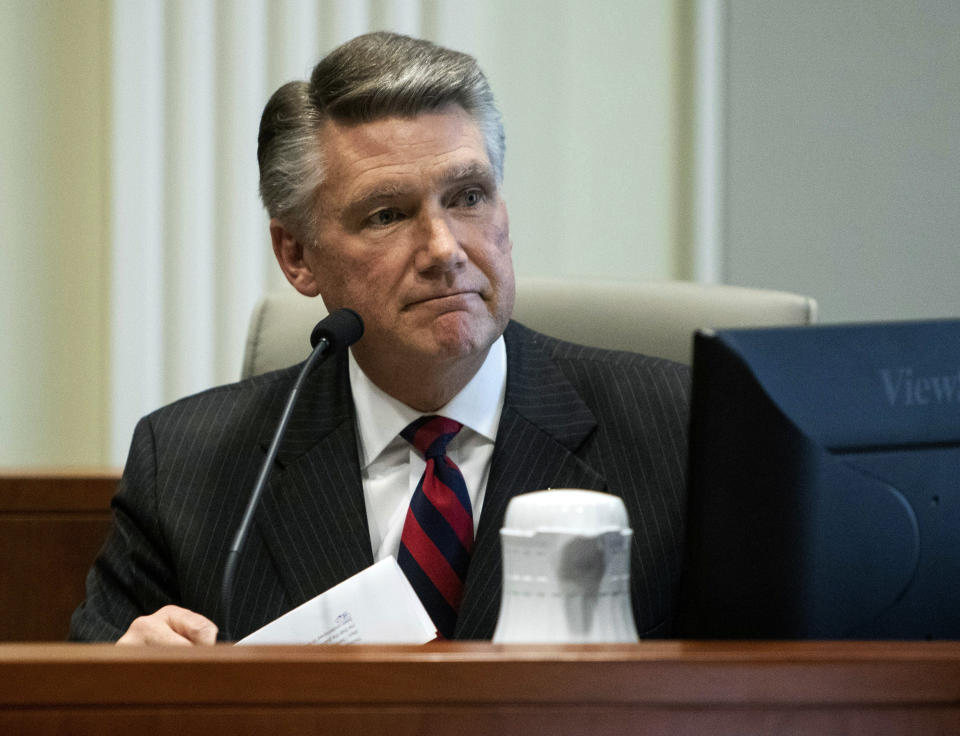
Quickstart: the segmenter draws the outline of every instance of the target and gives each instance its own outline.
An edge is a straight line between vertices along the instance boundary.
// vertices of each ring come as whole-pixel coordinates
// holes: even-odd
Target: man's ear
[[[310,267],[304,257],[305,247],[301,241],[276,218],[271,218],[269,226],[274,253],[281,269],[289,282],[302,294],[312,297],[316,296],[320,293],[318,284]]]

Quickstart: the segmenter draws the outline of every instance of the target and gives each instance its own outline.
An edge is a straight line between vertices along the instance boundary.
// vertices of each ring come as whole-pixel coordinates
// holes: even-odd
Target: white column
[[[372,30],[388,29],[395,32],[412,36],[419,36],[421,32],[421,5],[420,0],[379,0],[371,3],[372,15],[375,26]]]
[[[332,49],[336,46],[356,36],[374,29],[375,22],[372,18],[370,0],[327,0],[324,7],[325,29],[329,27],[331,32],[324,34],[324,40],[327,44],[324,53]],[[319,61],[319,56],[314,62]]]
[[[168,397],[181,396],[209,386],[214,376],[214,348],[215,282],[219,277],[215,272],[215,207],[229,207],[229,202],[217,200],[215,190],[215,138],[219,133],[216,112],[215,81],[218,40],[213,0],[175,0],[167,4],[168,22],[166,33],[168,78],[165,117],[165,209],[165,318],[163,323],[166,365],[164,388]]]
[[[266,66],[266,95],[261,103],[266,103],[266,97],[282,84],[295,79],[306,79],[319,57],[326,27],[330,25],[330,14],[321,7],[326,4],[321,0],[268,0],[268,19],[262,30],[265,46],[263,50]]]
[[[239,13],[232,3],[219,6],[217,27],[219,48],[214,97],[215,135],[213,150],[215,187],[205,205],[214,216],[215,235],[210,242],[215,268],[209,288],[216,296],[212,330],[208,339],[215,348],[215,370],[208,382],[234,379],[238,376],[250,313],[265,288],[267,267],[274,267],[267,231],[267,217],[260,203],[257,189],[258,175],[256,145],[260,113],[269,94],[266,71],[267,65],[266,8],[263,0],[245,0]]]
[[[163,386],[166,346],[164,338],[165,229],[164,224],[164,117],[165,51],[163,42],[165,23],[162,0],[136,2],[117,0],[113,3],[112,34],[112,127],[111,166],[112,200],[110,208],[111,234],[111,280],[110,340],[111,346],[109,462],[118,463],[125,457],[134,423],[145,412],[159,405],[165,397]]]

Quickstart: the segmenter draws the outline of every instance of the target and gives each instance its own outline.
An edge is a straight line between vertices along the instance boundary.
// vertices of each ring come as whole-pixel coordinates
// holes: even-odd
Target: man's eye
[[[369,223],[374,226],[379,227],[388,226],[403,218],[397,210],[391,209],[381,209],[372,214],[369,219]]]
[[[475,188],[465,190],[458,195],[455,203],[459,206],[470,207],[474,207],[480,204],[484,199],[484,192],[480,189]]]

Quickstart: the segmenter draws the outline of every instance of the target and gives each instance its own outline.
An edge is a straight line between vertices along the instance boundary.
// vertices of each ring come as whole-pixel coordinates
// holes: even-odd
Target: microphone
[[[346,308],[342,308],[330,314],[318,323],[312,331],[310,339],[311,346],[316,349],[322,339],[327,341],[328,347],[320,350],[331,350],[335,352],[345,348],[359,340],[364,331],[364,325],[360,316],[353,310]]]
[[[231,606],[233,582],[240,553],[245,543],[253,517],[271,470],[305,378],[329,355],[341,351],[361,338],[364,331],[362,319],[354,310],[343,308],[330,314],[318,323],[312,331],[310,340],[313,350],[305,362],[293,386],[256,482],[248,500],[243,516],[227,555],[221,587],[221,605],[223,613],[223,628],[220,633],[220,639],[230,642]]]

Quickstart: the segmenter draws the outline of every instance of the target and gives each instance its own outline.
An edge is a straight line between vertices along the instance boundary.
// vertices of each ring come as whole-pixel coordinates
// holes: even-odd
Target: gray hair
[[[474,119],[484,137],[486,150],[498,184],[502,182],[505,141],[502,121],[486,78],[473,57],[426,41],[384,31],[359,36],[335,49],[315,66],[309,83],[297,80],[283,85],[272,95],[262,114],[258,139],[261,197],[270,217],[279,219],[300,237],[313,238],[316,193],[323,180],[323,163],[318,134],[327,120],[362,123],[395,116],[410,117],[457,103]]]

